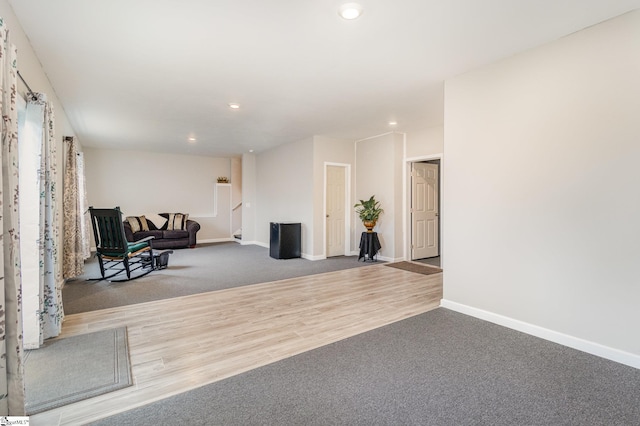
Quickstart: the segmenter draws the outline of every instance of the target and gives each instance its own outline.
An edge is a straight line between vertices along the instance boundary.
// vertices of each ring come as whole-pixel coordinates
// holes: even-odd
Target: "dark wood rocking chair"
[[[96,280],[108,280],[125,271],[127,279],[119,279],[109,280],[114,282],[125,281],[142,277],[154,270],[153,261],[153,255],[151,241],[154,237],[149,237],[133,242],[127,242],[123,224],[122,213],[119,207],[108,209],[96,209],[90,206],[89,209],[96,246],[96,254],[98,258],[102,278],[96,278]],[[132,271],[143,270],[133,276]]]

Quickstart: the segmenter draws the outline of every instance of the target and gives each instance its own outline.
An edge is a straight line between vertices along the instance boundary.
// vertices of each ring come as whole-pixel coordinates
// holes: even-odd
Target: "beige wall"
[[[235,157],[231,159],[231,172],[230,179],[232,186],[232,217],[231,221],[232,223],[231,228],[234,233],[242,229],[242,161],[241,157]]]
[[[242,203],[242,244],[253,244],[258,243],[256,235],[256,196],[257,184],[256,155],[252,153],[245,153],[242,157]]]
[[[420,158],[431,155],[443,153],[444,137],[444,126],[437,126],[417,130],[407,133],[406,138],[406,158]]]
[[[302,221],[290,212],[297,212],[298,217],[309,217],[308,221],[303,222],[303,253],[306,258],[316,260],[326,257],[325,242],[324,191],[325,168],[327,164],[340,164],[350,166],[351,201],[348,208],[352,210],[350,217],[349,249],[353,255],[357,253],[360,234],[365,229],[353,211],[353,206],[360,198],[374,194],[384,205],[385,211],[377,228],[383,247],[379,258],[387,260],[403,259],[407,242],[408,223],[405,219],[408,209],[408,190],[404,181],[410,151],[413,158],[422,158],[442,154],[442,126],[417,130],[411,135],[392,133],[359,141],[355,141],[318,136],[296,143],[283,145],[255,156],[251,154],[243,155],[243,242],[269,246],[268,224],[272,221]],[[290,217],[285,220],[276,217]],[[252,198],[259,202],[253,204]],[[298,194],[304,194],[302,199]]]
[[[129,151],[96,149],[87,147],[84,151],[85,155],[85,167],[89,205],[96,207],[109,207],[120,206],[125,215],[140,215],[156,213],[175,212],[189,213],[191,219],[198,221],[201,226],[198,236],[198,242],[217,241],[231,238],[231,193],[226,187],[216,186],[217,176],[231,176],[231,162],[229,158],[223,158]],[[214,193],[218,189],[220,205],[214,216]]]
[[[444,250],[444,296],[449,306],[588,351],[640,367],[638,262],[640,258],[640,199],[638,195],[640,144],[640,11],[636,11],[524,53],[446,81],[444,144],[445,159]]]
[[[404,141],[404,135],[397,133],[391,133],[355,142],[356,163],[355,182],[355,200],[367,199],[374,194],[384,210],[374,230],[378,233],[382,248],[378,255],[385,260],[396,260],[403,256],[402,238],[403,234],[402,208],[403,187],[402,180]],[[355,250],[360,240],[360,235],[365,229],[356,214],[352,240]]]
[[[348,180],[354,182],[355,159],[354,154],[354,141],[350,140],[330,138],[321,136],[314,136],[314,153],[313,155],[314,167],[314,243],[313,252],[314,258],[320,259],[326,257],[326,240],[325,236],[326,228],[326,219],[324,213],[325,202],[324,198],[325,176],[327,163],[345,165],[345,169],[350,169],[352,173]],[[351,200],[346,207],[350,210],[354,203],[353,198],[354,192],[351,187]],[[353,225],[353,215],[350,215],[350,230]]]
[[[256,160],[256,198],[255,211],[256,215],[255,226],[256,241],[260,244],[268,246],[269,242],[270,222],[292,222],[301,223],[302,231],[301,249],[303,257],[311,256],[313,252],[314,206],[313,167],[313,138],[301,141],[282,145],[257,155]]]
[[[356,142],[355,192],[354,203],[360,199],[375,194],[382,204],[385,211],[376,228],[383,247],[379,256],[385,260],[402,260],[411,255],[408,249],[411,237],[410,228],[410,179],[409,172],[411,162],[419,159],[434,158],[443,158],[443,126],[415,128],[408,134],[395,132],[362,140]],[[357,250],[360,234],[364,229],[354,213],[354,224],[352,240],[353,250]]]
[[[275,148],[258,156],[258,168],[262,167],[256,185],[261,202],[257,210],[262,219],[257,219],[256,243],[268,246],[268,222],[272,221],[263,216],[265,211],[264,204],[273,202],[273,192],[278,192],[279,205],[276,209],[281,209],[289,202],[295,211],[300,201],[295,197],[281,195],[289,192],[288,187],[282,187],[282,181],[295,174],[296,186],[312,185],[311,197],[306,214],[311,214],[314,219],[303,225],[305,256],[310,259],[321,259],[325,257],[324,181],[326,164],[341,164],[350,167],[351,198],[349,209],[362,197],[374,195],[384,203],[385,213],[377,228],[383,247],[379,258],[390,260],[403,258],[405,251],[407,222],[402,220],[407,210],[406,188],[403,181],[409,149],[413,157],[426,157],[442,153],[442,126],[417,131],[412,135],[393,133],[357,141],[315,136],[311,139]],[[349,218],[350,225],[349,243],[351,253],[357,253],[360,233],[365,229],[353,212]],[[312,158],[313,170],[299,170],[299,164],[309,164]],[[250,173],[250,163],[245,160],[243,164],[243,173]],[[288,171],[282,167],[286,157],[288,166],[298,170]],[[243,218],[243,227],[248,230],[251,225]],[[284,177],[274,180],[269,174],[277,174]],[[307,151],[309,143],[313,146],[312,155]],[[251,241],[250,234],[246,234],[245,242]]]

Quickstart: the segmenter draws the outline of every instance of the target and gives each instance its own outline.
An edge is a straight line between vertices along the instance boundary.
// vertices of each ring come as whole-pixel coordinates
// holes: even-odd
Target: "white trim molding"
[[[266,243],[259,241],[253,241],[252,244],[266,248],[270,249],[270,243]]]
[[[442,299],[440,306],[464,314],[499,325],[559,344],[606,359],[640,369],[640,356],[579,338],[501,315],[445,299]]]
[[[233,241],[237,239],[230,237],[226,237],[224,238],[204,239],[199,239],[197,240],[197,244],[204,243],[213,243],[224,242]]]
[[[325,260],[326,258],[326,256],[320,255],[314,255],[316,256],[305,254],[306,253],[301,253],[301,258],[312,261]]]

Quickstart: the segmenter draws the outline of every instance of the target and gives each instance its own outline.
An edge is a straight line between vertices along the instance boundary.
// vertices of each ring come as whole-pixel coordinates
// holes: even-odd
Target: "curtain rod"
[[[32,100],[36,100],[38,99],[34,92],[31,89],[25,80],[22,76],[18,70],[17,73],[17,74],[20,79],[26,87],[28,91],[28,94],[31,96]]]

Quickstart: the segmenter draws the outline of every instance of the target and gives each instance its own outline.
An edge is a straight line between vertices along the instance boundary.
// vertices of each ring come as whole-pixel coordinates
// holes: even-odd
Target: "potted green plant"
[[[383,210],[380,206],[380,202],[376,200],[374,195],[372,195],[369,200],[360,200],[360,202],[354,205],[355,210],[359,217],[362,221],[364,226],[367,228],[367,232],[372,232],[381,213],[383,213]]]

